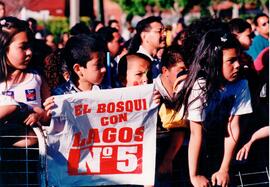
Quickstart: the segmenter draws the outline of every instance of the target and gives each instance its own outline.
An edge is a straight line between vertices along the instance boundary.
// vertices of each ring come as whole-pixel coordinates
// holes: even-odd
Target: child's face
[[[104,65],[104,54],[101,55],[99,52],[93,52],[92,55],[92,59],[86,63],[86,68],[82,67],[81,65],[80,70],[81,75],[79,75],[80,79],[85,82],[96,85],[100,84],[102,81],[106,71],[106,69]]]
[[[251,29],[249,29],[249,28],[244,31],[245,32],[239,33],[237,35],[237,39],[238,39],[240,43],[243,48],[243,49],[248,50],[251,44],[252,44]]]
[[[9,46],[7,50],[7,61],[13,68],[21,70],[26,69],[32,57],[32,52],[30,48],[29,41],[26,32],[20,32],[15,35],[14,36],[12,40],[13,40]]]
[[[128,58],[127,69],[126,82],[126,86],[133,86],[147,84],[148,80],[147,75],[148,71],[152,71],[150,69],[150,63],[142,58],[133,57],[129,59]]]
[[[236,49],[234,48],[230,48],[232,49],[224,49],[223,52],[223,61],[222,70],[223,76],[227,81],[232,82],[236,80],[238,76],[239,70],[240,65],[238,61],[238,53]]]
[[[177,78],[177,74],[182,71],[187,69],[186,68],[186,67],[183,61],[180,61],[173,66],[168,69],[164,67],[165,69],[162,74],[165,76],[168,81],[167,82],[171,85],[169,86],[173,86]]]

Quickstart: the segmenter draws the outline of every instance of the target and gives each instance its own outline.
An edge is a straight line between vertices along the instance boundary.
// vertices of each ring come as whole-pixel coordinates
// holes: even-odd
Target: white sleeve
[[[202,87],[206,86],[205,85],[205,80],[200,79],[195,82],[188,100],[189,105],[188,108],[188,114],[187,119],[193,121],[200,122],[204,121],[205,117],[204,111],[203,109],[203,105],[205,101],[205,98],[202,96],[204,95]]]
[[[13,105],[19,105],[15,100],[8,96],[2,95],[0,95],[0,106]]]
[[[236,94],[236,98],[235,102],[231,111],[231,115],[241,115],[245,114],[252,113],[251,99],[250,94],[250,93],[247,80],[242,80],[237,84],[236,84],[234,89],[237,91]]]

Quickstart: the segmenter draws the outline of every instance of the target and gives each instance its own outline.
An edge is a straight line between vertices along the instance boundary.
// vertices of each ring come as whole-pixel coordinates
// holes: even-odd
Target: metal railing
[[[15,147],[10,145],[6,146],[1,146],[0,149],[1,154],[0,157],[0,186],[17,186],[15,187],[24,186],[37,186],[46,187],[46,164],[45,160],[46,156],[46,148],[45,139],[42,131],[40,127],[34,127],[33,130],[37,136],[30,136],[28,135],[22,136],[6,135],[0,136],[0,141],[4,142],[11,141],[16,138],[25,138],[26,142],[30,138],[38,138],[38,145],[33,147]]]
[[[11,159],[3,159],[3,157],[0,158],[0,186],[17,186],[15,187],[24,186],[34,186],[47,187],[47,178],[46,155],[46,139],[42,129],[38,127],[34,127],[33,129],[36,135],[37,136],[0,136],[0,141],[4,138],[9,138],[9,139],[21,137],[28,138],[38,138],[38,145],[35,147],[26,147],[22,148],[14,147],[0,147],[0,152],[7,152],[11,155]],[[235,181],[237,187],[256,187],[269,186],[269,175],[268,166],[264,166],[266,168],[255,171],[257,169],[251,170],[241,170],[236,169],[236,175],[234,175]],[[170,182],[171,186],[189,187],[190,185],[188,173],[187,158],[187,148],[186,144],[182,150],[181,149],[182,153],[178,156],[182,157],[173,165],[179,165],[179,167],[173,171],[173,176]],[[11,177],[12,183],[2,183],[6,177]],[[11,165],[14,170],[10,170],[9,165]],[[20,156],[20,159],[16,158],[16,156]],[[15,155],[17,154],[22,154],[20,155]]]

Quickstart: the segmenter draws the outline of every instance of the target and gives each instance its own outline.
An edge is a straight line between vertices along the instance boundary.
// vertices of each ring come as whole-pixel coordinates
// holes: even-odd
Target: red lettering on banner
[[[142,174],[142,169],[143,157],[142,159],[143,151],[143,144],[137,144],[135,145],[122,145],[100,146],[91,146],[84,148],[79,149],[77,148],[72,148],[69,153],[68,162],[68,175],[88,175],[99,174],[99,175],[106,174]]]
[[[126,103],[125,107],[127,108],[125,108],[127,112],[133,112],[133,104],[132,100],[127,100]]]
[[[75,112],[75,116],[83,115],[82,114],[82,110],[81,112],[82,104],[78,104],[80,105],[75,105],[74,108]]]
[[[113,125],[123,122],[128,121],[127,117],[127,113],[123,113],[123,114],[114,115],[107,117],[101,117],[100,122],[101,122],[101,126],[106,126],[110,124],[114,124]]]
[[[114,113],[115,109],[115,103],[111,102],[107,104],[107,112],[110,113]]]
[[[123,143],[130,142],[131,142],[133,135],[133,129],[129,127],[124,127],[120,129],[119,132],[119,141]]]
[[[90,129],[88,133],[87,144],[89,145],[95,143],[100,143],[100,139],[98,129]]]
[[[98,104],[97,113],[105,113],[106,112],[105,108],[106,110],[106,104],[102,103],[103,104]]]
[[[113,143],[117,141],[121,142],[122,143],[128,143],[133,141],[137,142],[141,142],[143,141],[144,131],[144,126],[135,129],[132,129],[131,127],[113,128],[114,127],[109,128],[105,128],[102,133],[102,135],[99,131],[99,129],[93,128],[94,129],[89,129],[87,138],[82,138],[81,136],[81,132],[74,133],[74,137],[72,146],[75,147],[79,148],[83,146],[86,146],[93,145],[93,143]]]
[[[134,141],[141,142],[139,141],[143,141],[144,133],[144,126],[137,128],[135,131]]]
[[[71,175],[78,175],[78,170],[80,159],[80,149],[70,149],[68,160],[68,165],[67,163],[68,169],[68,174]]]
[[[74,135],[73,146],[76,147],[80,147],[85,145],[86,140],[84,139],[85,138],[81,139],[81,132],[76,133]]]
[[[117,107],[116,112],[124,112],[124,102],[123,101],[119,101],[120,102],[117,102],[116,107],[116,109]]]
[[[121,101],[114,103],[116,102],[112,102],[105,104],[106,103],[102,103],[98,104],[97,109],[97,113],[106,113],[125,112],[131,112],[138,111],[147,110],[147,104],[146,99],[137,99],[133,100]]]
[[[74,106],[74,110],[75,116],[79,116],[84,115],[88,113],[91,113],[91,110],[87,104],[79,104]]]
[[[108,128],[104,129],[102,137],[103,142],[107,143],[111,143],[116,141],[116,133],[117,129],[115,128]]]

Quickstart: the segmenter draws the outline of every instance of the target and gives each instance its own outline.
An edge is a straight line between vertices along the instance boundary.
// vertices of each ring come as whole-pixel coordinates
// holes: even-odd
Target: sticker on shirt
[[[36,90],[34,89],[27,89],[26,91],[25,89],[26,99],[28,101],[35,101],[36,99]]]
[[[3,91],[2,94],[10,97],[14,99],[14,91]]]

